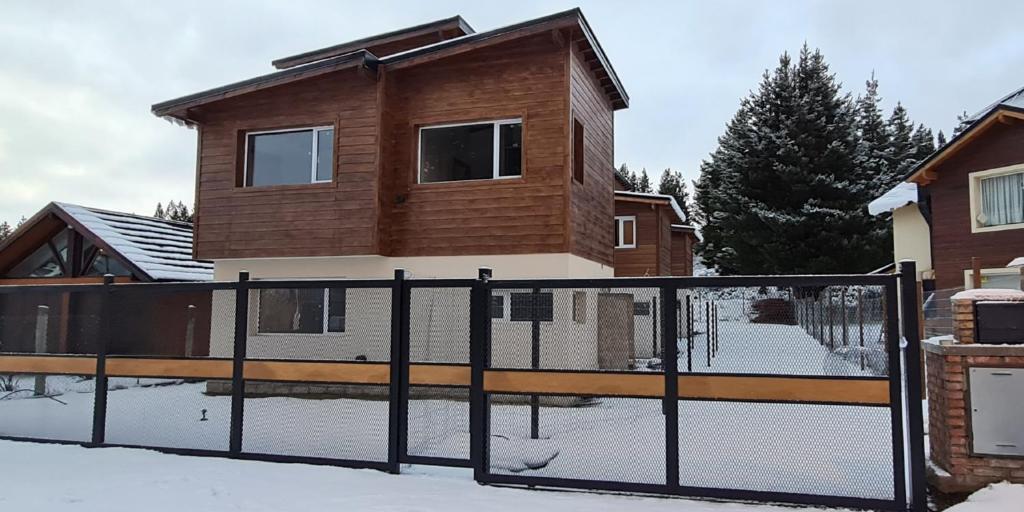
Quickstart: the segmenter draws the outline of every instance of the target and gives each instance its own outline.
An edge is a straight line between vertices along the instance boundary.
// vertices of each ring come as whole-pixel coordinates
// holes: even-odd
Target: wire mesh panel
[[[894,496],[893,463],[890,413],[889,408],[802,404],[704,401],[679,401],[680,485],[694,487],[891,500]]]
[[[388,455],[389,409],[388,386],[359,386],[322,383],[247,381],[245,392],[242,452],[254,454],[335,459],[341,461],[361,461],[386,462]]]
[[[790,375],[830,375],[834,376],[887,375],[888,367],[884,327],[884,290],[879,286],[753,287],[691,288],[680,290],[678,297],[678,331],[682,341],[679,347],[679,368],[681,372],[747,373]]]
[[[465,376],[469,376],[470,323],[470,287],[413,286],[409,289],[408,343],[410,376],[423,385],[409,384],[407,394],[407,410],[406,456],[468,461],[470,454],[469,397],[469,380],[452,385],[451,379],[444,377],[461,368]],[[437,374],[442,369],[446,374]]]
[[[504,288],[497,284],[492,292],[490,358],[484,379],[485,389],[490,392],[488,404],[490,430],[488,440],[489,474],[557,480],[563,482],[599,482],[662,485],[666,482],[665,418],[662,408],[664,385],[662,370],[665,347],[664,331],[661,321],[660,288],[649,287],[577,288],[545,288],[538,283],[537,287]]]
[[[82,442],[91,441],[95,398],[95,377],[89,376],[24,374],[0,375],[0,437],[7,437]]]
[[[95,354],[99,332],[103,292],[100,286],[78,286],[44,287],[38,286],[24,288],[12,287],[0,293],[0,353],[43,354]]]
[[[234,301],[236,292],[229,283],[177,283],[170,285],[135,285],[115,286],[110,295],[109,337],[105,369],[108,376],[105,422],[105,442],[111,444],[164,448],[228,451],[231,416],[231,356],[233,351],[235,319]]]

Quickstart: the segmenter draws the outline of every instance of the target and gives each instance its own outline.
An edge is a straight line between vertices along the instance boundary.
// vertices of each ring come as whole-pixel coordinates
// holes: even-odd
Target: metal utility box
[[[1014,368],[993,368],[971,367],[969,376],[972,452],[978,454],[1012,456],[1024,456],[1024,369]]]
[[[1024,344],[1024,302],[981,301],[975,304],[975,313],[976,343],[989,344]]]

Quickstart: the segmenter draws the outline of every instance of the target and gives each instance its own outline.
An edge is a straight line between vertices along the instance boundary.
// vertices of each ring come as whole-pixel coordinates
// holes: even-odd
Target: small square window
[[[500,319],[504,318],[504,296],[498,295],[491,295],[491,319]]]
[[[616,224],[616,248],[636,248],[636,220],[635,216],[620,216],[615,218]]]
[[[634,302],[634,316],[649,316],[651,313],[651,303],[647,302]]]
[[[587,295],[585,291],[573,291],[573,320],[577,323],[585,323],[587,314]]]

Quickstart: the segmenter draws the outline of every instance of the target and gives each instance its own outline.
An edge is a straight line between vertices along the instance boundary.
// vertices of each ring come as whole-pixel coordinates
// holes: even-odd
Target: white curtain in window
[[[1024,223],[1024,173],[1017,173],[1003,176],[981,179],[981,208],[983,216],[980,222],[986,226],[994,226],[1018,223]]]

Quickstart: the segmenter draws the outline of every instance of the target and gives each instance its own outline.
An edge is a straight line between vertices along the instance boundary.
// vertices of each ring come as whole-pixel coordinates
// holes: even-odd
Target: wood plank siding
[[[695,241],[695,237],[690,231],[673,230],[671,237],[671,276],[691,276],[693,272],[693,246]]]
[[[670,249],[663,252],[662,247],[669,238],[670,218],[665,215],[663,210],[670,210],[669,207],[648,202],[620,201],[615,202],[615,216],[636,216],[636,248],[614,248],[614,259],[615,277],[634,277],[667,275],[670,264]]]
[[[606,86],[595,78],[593,51],[575,21],[559,21],[559,27],[501,42],[482,41],[475,47],[430,60],[336,71],[218,101],[187,111],[200,124],[195,256],[202,259],[335,256],[348,255],[421,256],[569,253],[606,265],[613,265],[613,108]],[[429,125],[510,119],[522,118],[522,174],[521,178],[418,184],[418,128]],[[332,183],[259,187],[242,187],[244,132],[321,125],[335,126],[335,169]],[[572,176],[571,128],[574,116],[585,126],[585,182],[575,183]]]
[[[588,259],[608,265],[614,265],[614,245],[613,232],[615,204],[614,197],[615,182],[614,175],[614,123],[613,108],[591,70],[577,41],[570,45],[569,74],[569,92],[572,118],[581,123],[584,130],[584,177],[582,185],[571,178],[571,167],[568,172],[570,187],[570,242],[571,252]]]
[[[931,197],[932,221],[931,227],[932,255],[938,289],[964,287],[964,270],[971,269],[971,257],[979,257],[983,268],[1004,267],[1014,258],[1024,255],[1024,228],[972,234],[971,225],[969,173],[1024,163],[1024,125],[1018,122],[1013,124],[996,123],[972,142],[938,165],[933,172],[937,179],[926,186]]]
[[[427,66],[417,66],[384,73],[385,115],[384,173],[381,202],[385,217],[380,227],[387,254],[398,256],[547,253],[567,252],[565,193],[567,152],[566,53],[547,33],[438,60]],[[522,178],[417,184],[418,127],[436,124],[496,120],[520,117],[523,121]]]

